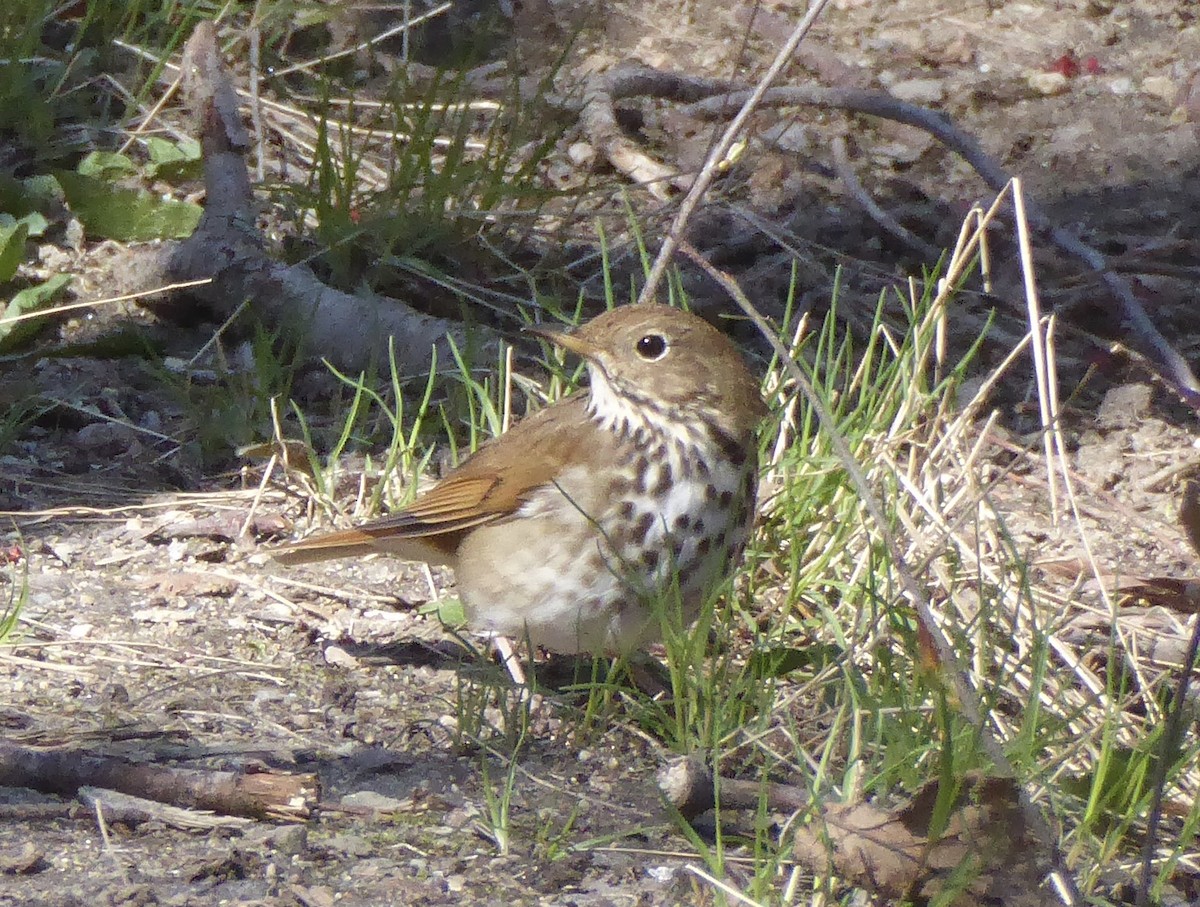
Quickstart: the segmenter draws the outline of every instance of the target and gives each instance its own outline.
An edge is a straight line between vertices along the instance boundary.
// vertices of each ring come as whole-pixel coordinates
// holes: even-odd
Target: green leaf
[[[151,162],[155,164],[160,164],[184,161],[200,161],[201,151],[199,143],[192,139],[183,139],[178,142],[171,142],[161,138],[152,136],[146,139],[146,146]]]
[[[51,174],[40,174],[28,178],[22,181],[22,190],[25,197],[40,210],[53,203],[62,201],[65,197],[61,186],[57,179]]]
[[[28,214],[48,209],[62,199],[62,191],[56,180],[51,176],[41,176],[20,180],[4,174],[0,174],[0,210],[19,218]],[[31,225],[31,234],[35,232]]]
[[[427,603],[417,610],[422,614],[436,614],[444,626],[455,628],[464,627],[466,623],[465,612],[461,601],[458,597],[451,596]]]
[[[150,175],[170,181],[197,177],[201,171],[201,150],[198,142],[190,139],[183,139],[177,143],[168,141],[160,137],[149,137],[144,141],[150,160],[148,171]]]
[[[25,244],[29,232],[28,227],[25,223],[19,222],[5,214],[0,220],[0,283],[8,282],[15,276],[17,269],[25,255]]]
[[[44,310],[48,308],[60,291],[66,287],[72,279],[70,275],[59,274],[39,285],[28,288],[17,293],[0,312],[0,352],[8,352],[16,348],[36,334],[42,325],[41,319],[31,319],[13,322],[7,320],[21,315]]]
[[[59,172],[57,176],[70,208],[83,224],[88,235],[123,241],[146,241],[155,239],[184,238],[191,235],[200,219],[202,208],[198,205],[160,197],[145,191],[114,186],[103,181],[77,173]]]
[[[29,236],[38,237],[42,236],[48,228],[49,222],[45,216],[38,212],[33,212],[20,217],[18,222],[27,228]]]
[[[800,647],[773,645],[754,652],[748,664],[754,676],[767,677],[782,677],[797,670],[808,669],[817,672],[829,664],[845,658],[845,651],[833,645],[818,645],[814,644]]]
[[[78,165],[77,172],[81,175],[110,181],[125,176],[132,175],[138,172],[136,164],[130,158],[125,155],[114,152],[95,151],[88,154]]]

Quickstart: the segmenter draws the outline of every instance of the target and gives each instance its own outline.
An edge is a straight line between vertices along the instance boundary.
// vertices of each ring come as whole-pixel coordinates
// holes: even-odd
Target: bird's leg
[[[523,666],[510,638],[500,634],[495,634],[491,636],[492,644],[501,662],[507,670],[515,684],[520,687],[528,688],[527,680]]]

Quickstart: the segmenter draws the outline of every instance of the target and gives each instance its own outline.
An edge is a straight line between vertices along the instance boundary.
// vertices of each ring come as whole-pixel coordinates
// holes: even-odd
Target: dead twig
[[[768,89],[759,100],[760,106],[813,106],[879,117],[923,129],[967,162],[992,191],[1001,192],[1013,178],[973,138],[935,111],[898,100],[886,92],[853,88],[833,88],[817,86],[793,86]],[[1147,356],[1151,363],[1189,405],[1200,408],[1200,384],[1187,361],[1157,329],[1126,280],[1109,267],[1104,255],[1067,230],[1054,224],[1039,206],[1027,199],[1026,208],[1029,224],[1061,251],[1084,264],[1097,275],[1120,306],[1122,316],[1133,336],[1133,346]],[[725,116],[750,98],[750,91],[743,90],[688,104],[680,109],[683,114],[712,119]]]
[[[907,246],[928,259],[936,260],[943,254],[941,250],[912,233],[878,205],[859,181],[849,157],[848,143],[844,137],[839,136],[833,139],[831,147],[835,171],[855,202],[883,229],[894,236]]]
[[[223,814],[259,818],[308,819],[320,797],[320,785],[315,775],[266,772],[205,771],[131,762],[120,758],[97,755],[73,748],[39,749],[0,741],[0,786],[21,787],[73,797],[82,787],[105,788],[182,807],[211,810]]]
[[[184,96],[196,119],[203,154],[206,195],[205,213],[192,236],[162,252],[155,250],[147,261],[126,265],[139,271],[147,285],[178,280],[212,279],[210,283],[191,291],[221,317],[227,317],[246,299],[254,313],[301,343],[319,342],[322,354],[343,370],[359,371],[392,358],[402,375],[427,372],[435,354],[442,363],[451,359],[451,342],[465,349],[468,338],[460,324],[425,315],[400,300],[348,294],[323,284],[306,264],[286,265],[269,258],[255,223],[255,203],[245,157],[251,143],[240,121],[238,97],[221,62],[214,24],[206,21],[199,24],[186,45],[181,65]]]

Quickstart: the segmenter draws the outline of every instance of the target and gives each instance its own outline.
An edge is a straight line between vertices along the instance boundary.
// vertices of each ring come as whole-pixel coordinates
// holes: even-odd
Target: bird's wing
[[[596,450],[581,451],[579,425],[587,419],[585,398],[577,396],[544,409],[516,424],[508,433],[485,444],[444,479],[403,510],[352,529],[306,539],[278,550],[275,557],[285,563],[298,563],[384,551],[415,559],[439,562],[451,560],[464,531],[509,516],[519,509],[531,493],[552,483],[566,461],[596,455]]]

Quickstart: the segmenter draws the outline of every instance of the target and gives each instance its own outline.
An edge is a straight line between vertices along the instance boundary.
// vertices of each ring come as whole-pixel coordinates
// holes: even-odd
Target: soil
[[[492,832],[488,792],[502,792],[515,734],[511,692],[486,700],[496,668],[449,638],[426,606],[441,597],[450,577],[383,560],[284,571],[267,554],[304,512],[300,498],[275,488],[259,494],[260,469],[215,475],[188,446],[191,413],[140,359],[41,359],[10,385],[63,401],[15,440],[1,460],[0,506],[20,527],[3,538],[24,555],[7,577],[29,579],[19,643],[0,654],[7,693],[0,714],[7,740],[197,767],[316,772],[324,806],[310,822],[255,822],[239,829],[181,830],[158,821],[101,825],[79,806],[73,815],[34,815],[67,801],[19,788],[0,791],[0,905],[687,904],[712,902],[713,893],[685,868],[691,848],[660,802],[653,780],[666,748],[615,714],[604,728],[587,728],[551,700],[535,708],[514,768],[509,841]],[[784,82],[817,78],[888,87],[903,98],[939,107],[978,139],[1066,224],[1115,257],[1156,263],[1137,283],[1160,331],[1195,360],[1200,324],[1194,301],[1200,197],[1193,67],[1200,56],[1200,12],[1190,0],[1032,0],[1026,3],[840,0],[829,8]],[[1065,316],[1064,387],[1092,372],[1065,415],[1083,513],[1102,564],[1125,575],[1192,578],[1196,561],[1175,521],[1178,471],[1196,459],[1195,417],[1133,360],[1112,355],[1102,336],[1120,338],[1122,326],[1094,285],[1057,260],[1047,260],[1044,292]],[[812,292],[827,295],[835,263],[847,265],[850,306],[921,262],[882,233],[831,177],[821,156],[831,134],[850,135],[858,176],[931,242],[951,242],[967,204],[989,195],[974,176],[913,129],[815,113],[796,125],[795,141],[814,156],[764,156],[730,174],[728,192],[784,221],[805,246]],[[628,59],[720,77],[758,75],[795,20],[799,4],[742,5],[698,2],[613,4],[603,27],[584,30],[568,67]],[[1043,555],[1076,553],[1044,524],[1037,484],[1011,484],[1002,502],[1016,536]],[[511,41],[561,34],[572,22],[554,3],[523,6]],[[44,249],[47,270],[96,267],[104,252]],[[688,152],[682,136],[651,117],[645,129],[680,159]],[[187,358],[208,338],[207,329],[179,327],[169,342]],[[1029,428],[1020,388],[1004,403],[1014,432]],[[738,888],[742,871],[731,863],[727,881]],[[131,307],[113,318],[143,318]]]

